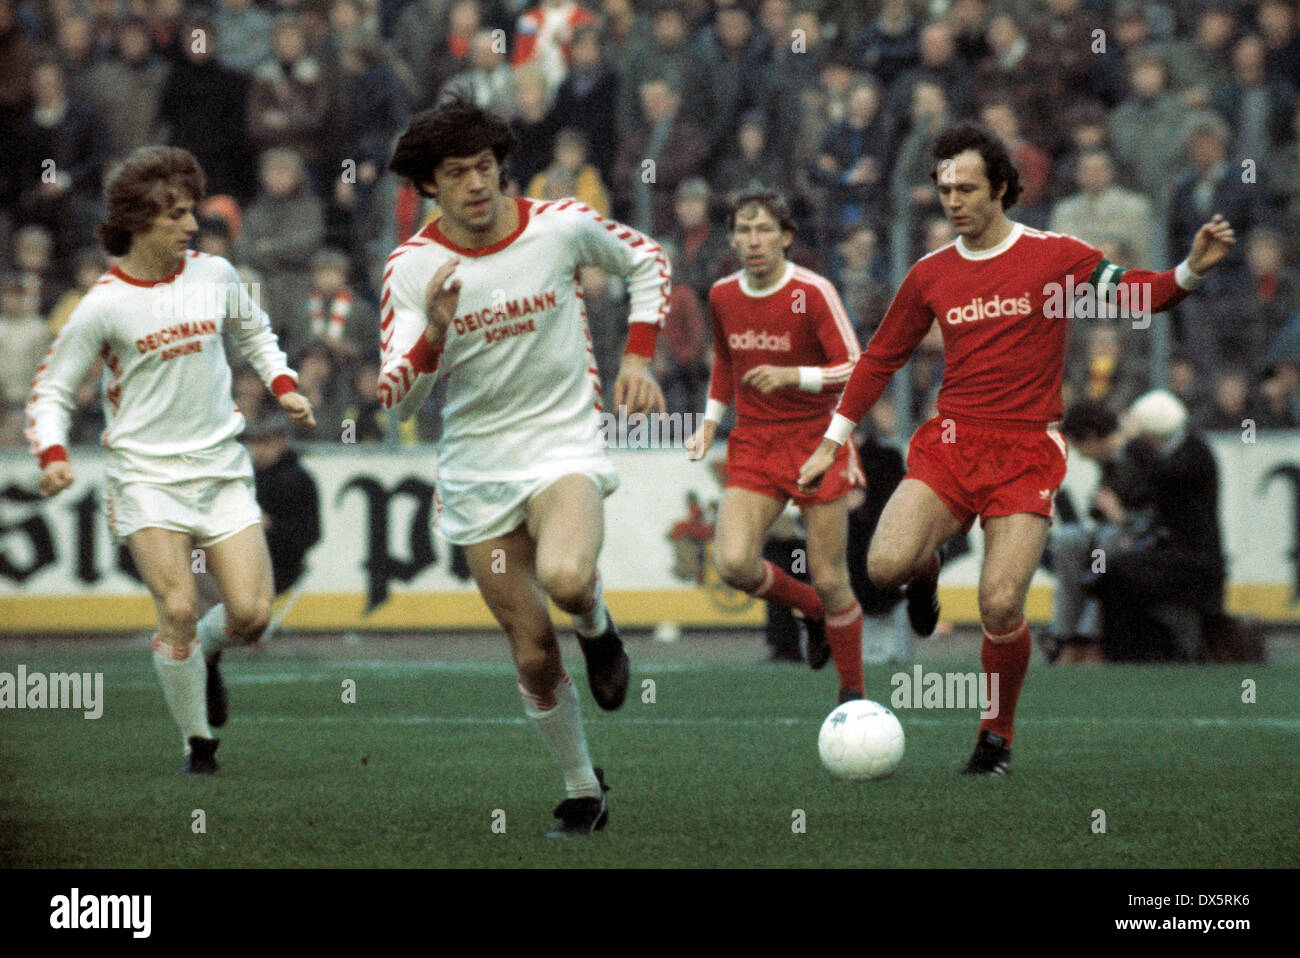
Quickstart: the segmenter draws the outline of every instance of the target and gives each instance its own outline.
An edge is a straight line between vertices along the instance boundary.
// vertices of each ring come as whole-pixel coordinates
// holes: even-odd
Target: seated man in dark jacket
[[[1060,429],[1073,452],[1093,462],[1099,469],[1099,485],[1089,500],[1085,516],[1079,514],[1066,490],[1060,490],[1056,503],[1057,523],[1052,526],[1049,542],[1049,566],[1056,577],[1052,626],[1037,637],[1048,661],[1064,664],[1101,662],[1101,607],[1092,587],[1105,568],[1106,556],[1119,554],[1123,538],[1136,530],[1143,532],[1150,528],[1153,506],[1144,456],[1138,454],[1136,463],[1128,453],[1136,449],[1131,431],[1122,430],[1118,416],[1108,405],[1094,400],[1080,400],[1066,410]]]
[[[280,595],[296,583],[304,571],[306,554],[320,539],[320,518],[317,486],[311,475],[304,469],[291,445],[289,422],[281,416],[249,426],[246,434],[255,474],[256,499],[263,512],[263,521],[272,563],[275,595]]]
[[[1104,608],[1103,653],[1111,661],[1188,660],[1197,655],[1205,621],[1222,616],[1226,564],[1222,549],[1218,513],[1218,466],[1206,441],[1188,428],[1186,408],[1171,393],[1161,390],[1141,396],[1128,411],[1130,427],[1137,435],[1125,447],[1124,456],[1145,484],[1151,506],[1149,523],[1127,523],[1117,548],[1105,556],[1104,572],[1098,575],[1095,586]]]

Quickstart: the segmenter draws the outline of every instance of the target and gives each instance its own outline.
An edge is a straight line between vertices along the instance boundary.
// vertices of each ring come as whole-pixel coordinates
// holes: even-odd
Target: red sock
[[[758,587],[749,594],[768,601],[774,601],[798,610],[813,619],[821,619],[825,615],[820,597],[810,585],[801,582],[785,572],[768,560],[762,560],[764,578]]]
[[[841,687],[861,692],[863,688],[862,636],[863,614],[859,603],[855,600],[852,605],[840,611],[827,614],[825,624],[827,638]]]
[[[994,637],[1012,636],[1008,641],[992,642],[989,631],[985,630],[981,651],[981,661],[984,672],[991,677],[996,674],[998,678],[996,701],[997,717],[982,720],[979,727],[981,732],[991,731],[1003,737],[1009,745],[1014,737],[1014,714],[1029,662],[1032,647],[1027,622],[1023,620],[1012,632]]]

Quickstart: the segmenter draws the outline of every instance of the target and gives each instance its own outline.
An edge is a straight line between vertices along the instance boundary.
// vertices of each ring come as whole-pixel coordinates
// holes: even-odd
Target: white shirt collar
[[[963,258],[970,260],[983,260],[995,257],[1009,249],[1022,235],[1024,228],[1022,224],[1013,222],[1011,231],[1006,238],[995,246],[984,250],[971,250],[966,246],[964,237],[959,236],[956,241],[956,249]]]
[[[787,261],[784,273],[779,281],[774,285],[757,291],[748,283],[748,274],[742,269],[739,281],[740,288],[746,295],[757,298],[767,297],[777,292],[791,280],[796,264]]]

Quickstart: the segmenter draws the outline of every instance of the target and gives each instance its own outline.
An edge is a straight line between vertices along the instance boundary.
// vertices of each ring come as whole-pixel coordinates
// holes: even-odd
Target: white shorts
[[[262,514],[256,500],[253,481],[249,478],[196,479],[173,483],[121,482],[109,476],[105,496],[109,525],[116,540],[123,541],[133,533],[145,528],[160,528],[188,533],[193,536],[195,547],[205,548],[261,522]]]
[[[587,462],[567,468],[558,467],[549,475],[523,480],[499,481],[438,479],[435,501],[438,529],[442,537],[451,544],[468,545],[507,535],[526,521],[528,503],[543,490],[564,476],[574,474],[585,475],[593,481],[602,497],[608,496],[618,488],[619,479],[612,462]]]

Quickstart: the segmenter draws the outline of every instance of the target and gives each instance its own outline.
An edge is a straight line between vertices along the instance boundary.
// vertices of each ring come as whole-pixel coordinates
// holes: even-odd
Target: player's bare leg
[[[724,489],[719,505],[714,541],[714,561],[722,580],[731,587],[751,594],[763,585],[766,574],[764,565],[771,565],[761,558],[762,543],[767,531],[780,515],[786,505],[782,502],[750,490],[732,487]]]
[[[809,571],[813,587],[817,592],[829,614],[854,602],[855,598],[851,588],[846,556],[848,520],[847,500],[843,498],[831,502],[805,506],[802,510],[807,532]]]
[[[505,632],[518,673],[520,687],[526,694],[545,697],[554,690],[563,672],[559,649],[547,606],[547,596],[536,576],[534,560],[535,544],[525,527],[521,526],[507,535],[465,546],[466,559],[477,586],[487,605]]]
[[[752,491],[733,487],[725,489],[720,502],[714,544],[714,560],[721,578],[732,587],[769,601],[777,601],[800,611],[807,619],[820,620],[825,615],[822,602],[815,589],[797,580],[772,563],[761,558],[762,539],[785,507],[783,502]]]
[[[586,662],[590,689],[597,704],[606,711],[617,710],[624,701],[630,676],[630,665],[620,637],[605,604],[596,564],[603,541],[603,499],[594,481],[589,476],[574,474],[561,477],[533,497],[527,505],[527,530],[536,544],[535,560],[538,580],[554,603],[573,617],[574,628]]]
[[[831,502],[805,506],[802,510],[807,533],[809,571],[813,587],[823,602],[826,635],[839,679],[839,702],[862,697],[863,683],[862,638],[863,617],[862,610],[851,588],[846,556],[848,533],[848,498],[843,497]]]
[[[570,677],[564,669],[548,609],[546,593],[538,579],[535,564],[536,543],[523,525],[507,535],[465,546],[468,565],[483,598],[506,633],[519,677],[519,688],[526,713],[563,772],[568,798],[556,809],[558,834],[582,833],[575,827],[569,827],[569,817],[591,831],[603,826],[609,815],[602,779],[591,763],[582,722],[579,700]]]
[[[225,616],[224,632],[237,641],[251,644],[259,639],[269,623],[274,589],[271,561],[264,533],[260,525],[252,525],[205,548],[208,569],[216,579],[224,600]]]
[[[724,489],[718,512],[714,544],[714,560],[722,580],[730,586],[762,599],[786,605],[801,614],[808,634],[806,656],[813,669],[821,669],[831,656],[823,624],[825,609],[821,598],[813,587],[802,582],[761,556],[762,542],[767,531],[785,508],[784,502],[750,490],[733,487]]]
[[[870,545],[867,560],[868,577],[880,589],[900,588],[930,569],[939,546],[961,530],[961,525],[940,497],[927,485],[919,480],[904,478],[886,503]]]
[[[983,634],[981,653],[982,668],[992,687],[993,676],[997,677],[996,691],[992,690],[990,716],[982,719],[976,749],[966,770],[966,774],[1005,774],[1009,772],[1010,748],[1014,735],[1014,714],[1030,658],[1031,640],[1024,614],[1025,603],[1030,583],[1047,541],[1050,522],[1046,517],[1029,513],[1011,515],[986,519],[983,524],[985,543],[979,588],[979,603]]]
[[[907,613],[913,630],[923,637],[932,634],[938,619],[937,583],[939,572],[939,546],[961,530],[961,524],[940,497],[928,486],[919,480],[904,478],[886,503],[868,551],[867,568],[869,578],[880,590],[907,586]]]
[[[592,612],[596,605],[597,577],[597,561],[603,542],[603,499],[593,481],[584,475],[576,474],[562,477],[542,490],[528,503],[526,528],[536,543],[536,563],[538,579],[549,596],[562,610],[576,616]]]
[[[206,673],[195,637],[197,617],[197,591],[191,567],[192,538],[188,533],[158,528],[145,528],[131,534],[126,540],[135,564],[154,601],[157,613],[158,631],[153,643],[153,661],[169,710],[180,729],[188,756],[184,771],[201,774],[212,773],[217,768],[214,756],[216,745],[206,714]]]
[[[1026,599],[1032,577],[1040,562],[1047,541],[1050,523],[1046,517],[1030,513],[1017,514],[985,519],[982,524],[985,542],[979,589],[979,606],[982,623],[987,631],[997,634],[1009,632],[1023,621]]]
[[[274,591],[270,556],[261,525],[252,525],[204,549],[205,563],[221,594],[222,601],[210,608],[199,620],[196,631],[207,669],[207,703],[209,724],[215,729],[224,726],[228,716],[228,692],[220,671],[221,653],[228,646],[257,642],[267,628]]]
[[[188,533],[160,528],[145,528],[131,534],[126,540],[136,566],[155,603],[158,621],[157,642],[185,650],[193,642],[197,615],[197,591],[191,569],[193,539]]]

